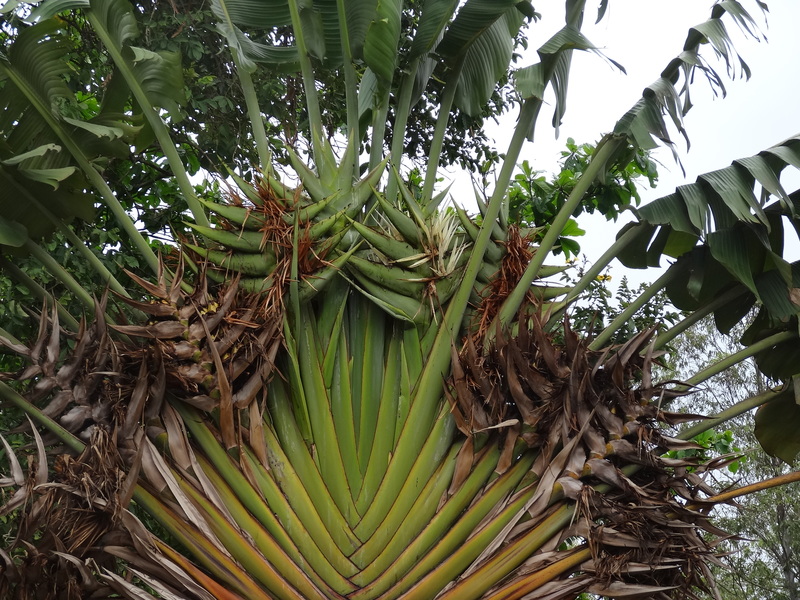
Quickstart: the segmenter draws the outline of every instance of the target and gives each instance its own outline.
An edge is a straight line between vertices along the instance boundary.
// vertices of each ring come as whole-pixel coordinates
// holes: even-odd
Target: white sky
[[[759,43],[738,35],[738,28],[726,17],[726,26],[735,39],[736,49],[752,70],[751,80],[726,81],[727,98],[713,98],[706,82],[698,78],[693,87],[693,108],[685,119],[691,146],[690,151],[680,137],[677,148],[686,172],[685,179],[668,149],[654,155],[662,163],[658,188],[642,190],[643,202],[668,194],[678,185],[695,181],[697,175],[729,165],[733,159],[752,155],[800,131],[800,32],[800,2],[796,0],[767,0],[770,8],[766,25],[762,13],[753,0],[741,0],[744,7],[754,17],[769,41]],[[538,169],[552,171],[568,136],[580,143],[597,141],[640,97],[644,87],[655,80],[668,61],[680,52],[689,28],[704,21],[710,16],[711,0],[673,0],[667,3],[650,0],[610,0],[608,14],[599,25],[595,25],[594,3],[589,3],[583,33],[607,55],[625,67],[627,76],[593,53],[575,52],[568,96],[568,109],[557,141],[550,125],[552,110],[544,109],[537,127],[536,141],[524,149],[520,160],[527,159]],[[563,25],[564,0],[538,0],[533,4],[544,20],[530,26],[532,60],[522,62],[522,67],[535,61],[535,50]],[[618,227],[600,218],[580,221],[588,235],[578,239],[589,258],[597,257],[615,237]],[[503,152],[506,143],[503,139],[513,127],[515,117],[510,115],[497,127],[490,127],[490,134],[498,138],[498,150]],[[651,271],[628,274],[629,280],[650,281],[658,276]],[[800,176],[790,180],[788,172],[783,180],[789,191],[800,187]],[[724,73],[724,65],[715,60],[710,47],[705,56]],[[800,258],[800,251],[793,248],[793,259]],[[623,274],[616,268],[615,280]]]

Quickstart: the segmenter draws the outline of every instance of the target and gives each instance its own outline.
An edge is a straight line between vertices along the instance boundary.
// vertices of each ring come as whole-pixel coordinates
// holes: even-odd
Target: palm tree
[[[796,430],[780,438],[797,411],[791,381],[798,371],[796,267],[782,258],[782,224],[796,224],[794,195],[785,193],[778,176],[786,166],[800,167],[797,137],[710,174],[644,207],[599,260],[568,289],[550,283],[564,269],[545,264],[587,190],[657,141],[671,145],[668,121],[682,133],[691,79],[702,73],[718,88],[723,80],[699,51],[708,45],[729,69],[739,62],[724,22],[752,31],[755,22],[736,0],[715,3],[709,20],[691,29],[683,49],[595,149],[590,163],[556,216],[543,227],[524,231],[508,220],[507,191],[523,142],[531,136],[548,87],[555,91],[555,124],[564,114],[570,59],[575,50],[597,51],[580,32],[585,2],[568,0],[564,27],[538,50],[539,63],[514,72],[520,115],[502,165],[477,217],[443,203],[448,193],[435,190],[439,155],[453,109],[476,115],[507,70],[524,22],[537,17],[528,1],[388,1],[212,0],[219,30],[236,70],[260,163],[253,182],[230,172],[230,191],[217,197],[197,195],[170,132],[182,89],[180,57],[139,46],[136,12],[123,0],[45,0],[1,55],[0,244],[35,257],[93,318],[78,318],[7,258],[3,269],[44,299],[37,333],[24,343],[4,333],[2,342],[27,362],[0,387],[3,400],[28,414],[34,447],[29,476],[4,440],[10,467],[6,512],[18,511],[19,535],[4,553],[1,589],[8,597],[319,598],[574,598],[583,593],[620,597],[689,597],[715,588],[706,564],[714,559],[709,508],[721,500],[700,476],[726,459],[702,463],[663,456],[668,451],[694,446],[690,437],[739,412],[763,405],[767,447],[789,459]],[[110,159],[152,141],[191,215],[158,257],[104,175]],[[624,312],[592,340],[571,328],[567,309],[615,256],[632,266],[656,265],[663,254],[676,261]],[[761,309],[739,352],[681,383],[655,384],[649,370],[669,341],[709,314],[727,331],[756,304]],[[291,177],[274,164],[252,81],[264,68],[301,73],[307,114],[306,145],[289,151]],[[670,401],[715,373],[752,355],[777,386],[675,436],[664,427],[698,418],[668,411]],[[148,279],[130,272],[131,284],[122,284],[76,235],[69,221],[87,215],[86,195],[116,217],[128,247],[153,271]],[[67,77],[73,64],[70,22],[98,37],[109,63],[104,95],[94,111],[78,110]],[[424,178],[415,186],[404,175],[404,135],[411,108],[432,77],[441,83],[439,116]],[[635,311],[662,289],[687,316],[669,331],[653,327],[620,341],[613,336]],[[42,250],[39,241],[55,231],[93,266],[115,296],[97,296]],[[322,128],[317,78],[323,74],[344,80],[348,116],[339,133]],[[270,45],[275,28],[290,32],[291,45]]]

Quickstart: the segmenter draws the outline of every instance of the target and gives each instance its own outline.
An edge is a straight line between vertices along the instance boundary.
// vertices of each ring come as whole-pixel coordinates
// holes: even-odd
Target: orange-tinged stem
[[[220,580],[225,581],[229,588],[238,590],[242,596],[250,600],[255,600],[261,598],[268,599],[272,598],[250,578],[245,571],[226,554],[219,550],[216,545],[195,528],[142,487],[138,486],[134,494],[135,500],[141,505],[169,531],[181,543],[192,552],[196,560],[201,563]]]
[[[214,596],[218,600],[244,600],[244,598],[223,586],[210,577],[185,557],[174,551],[171,547],[157,539],[155,539],[156,544],[160,551],[193,577],[203,588]]]
[[[739,497],[767,489],[795,482],[800,481],[800,471],[795,471],[789,473],[728,491],[708,498],[703,503],[692,504],[686,508],[692,509],[696,509],[707,503],[721,503]]]
[[[516,600],[524,597],[543,585],[552,581],[560,575],[573,569],[591,557],[591,550],[585,547],[580,549],[576,548],[573,553],[556,562],[549,565],[508,586],[503,588],[487,598],[497,600]]]

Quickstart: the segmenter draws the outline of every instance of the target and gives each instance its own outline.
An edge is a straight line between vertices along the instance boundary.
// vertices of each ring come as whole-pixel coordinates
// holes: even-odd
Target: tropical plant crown
[[[25,416],[15,433],[0,439],[5,447],[4,508],[15,528],[0,554],[0,596],[11,598],[389,599],[638,597],[679,598],[719,597],[711,570],[719,537],[709,510],[751,488],[717,494],[704,475],[737,459],[709,451],[708,438],[692,438],[756,406],[758,438],[768,451],[790,462],[800,448],[795,379],[800,366],[798,267],[783,256],[784,227],[798,227],[798,198],[780,183],[783,169],[800,167],[800,138],[791,138],[640,207],[635,178],[657,176],[647,151],[682,133],[693,79],[704,77],[723,95],[726,76],[750,75],[727,35],[731,26],[757,37],[758,24],[738,0],[717,1],[638,101],[596,145],[569,142],[562,173],[551,181],[519,158],[543,108],[553,107],[556,128],[565,116],[570,62],[575,51],[601,52],[581,33],[586,2],[566,0],[563,27],[538,49],[536,63],[522,67],[518,52],[541,17],[528,0],[212,0],[210,4],[116,0],[9,1],[3,8],[0,62],[0,281],[10,300],[1,310],[3,420]],[[681,382],[657,382],[652,373],[678,336],[706,316],[725,334],[756,310],[737,350]],[[752,356],[772,386],[706,420],[672,404],[711,376]],[[612,219],[627,209],[636,215],[601,256],[571,276],[562,259],[579,253],[577,215],[597,211]],[[653,284],[629,291],[609,319],[589,309],[605,269],[615,257],[633,269],[671,263]],[[456,163],[482,180],[474,214],[440,185],[439,168]],[[503,154],[490,148],[481,119],[517,107],[517,125]]]

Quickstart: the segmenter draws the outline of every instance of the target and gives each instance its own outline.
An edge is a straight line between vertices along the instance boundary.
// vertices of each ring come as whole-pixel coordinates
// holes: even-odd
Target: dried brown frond
[[[230,286],[221,288],[214,297],[198,284],[192,294],[184,295],[172,305],[172,312],[167,316],[158,316],[149,325],[116,327],[116,330],[128,335],[152,340],[151,344],[125,349],[126,377],[120,379],[121,397],[132,399],[129,409],[137,408],[137,414],[127,416],[126,423],[149,421],[158,416],[167,388],[173,398],[205,410],[212,410],[224,403],[226,412],[247,408],[273,372],[273,361],[282,341],[281,325],[282,314],[275,311],[263,312],[263,299],[256,295],[238,292],[235,280]],[[150,407],[142,414],[141,402],[136,402],[144,394]]]
[[[487,332],[490,325],[499,311],[503,303],[517,285],[531,260],[534,253],[532,249],[532,236],[521,236],[519,228],[515,225],[510,225],[508,229],[507,241],[502,242],[506,249],[498,272],[487,285],[487,289],[482,293],[483,299],[476,310],[475,323],[473,329],[476,342],[483,339]],[[533,295],[529,294],[528,301],[533,301]]]
[[[37,590],[35,598],[101,598],[123,592],[128,583],[120,579],[116,556],[128,561],[131,548],[136,548],[141,573],[152,573],[159,583],[168,582],[174,598],[206,598],[199,589],[195,595],[184,591],[189,583],[174,574],[181,571],[174,564],[165,571],[161,566],[170,562],[154,550],[147,532],[126,509],[140,468],[153,472],[151,463],[142,459],[143,438],[168,440],[170,453],[178,466],[189,468],[185,432],[170,402],[182,402],[217,414],[223,440],[229,446],[249,440],[257,455],[266,463],[266,452],[259,429],[264,409],[260,394],[274,373],[274,361],[282,340],[282,313],[265,314],[261,297],[239,292],[235,283],[210,293],[202,276],[190,294],[164,275],[155,282],[141,282],[153,301],[124,300],[151,317],[145,324],[107,327],[103,318],[105,305],[98,305],[93,326],[83,325],[67,346],[55,313],[42,315],[39,335],[30,348],[15,348],[30,364],[14,377],[27,400],[88,444],[81,455],[59,452],[52,466],[53,479],[46,481],[46,468],[25,480],[20,467],[14,477],[0,479],[1,486],[17,488],[12,509],[21,510],[18,543],[0,556],[6,563],[0,578],[0,597],[27,599],[25,589]],[[32,584],[34,571],[42,581]],[[32,546],[22,540],[37,540]]]
[[[121,530],[121,519],[126,503],[125,467],[113,435],[101,428],[95,428],[89,443],[79,456],[60,454],[56,456],[49,481],[43,480],[40,468],[47,461],[43,445],[39,444],[36,470],[32,466],[30,479],[33,484],[22,488],[27,497],[15,518],[18,528],[14,542],[4,550],[0,550],[0,597],[17,600],[38,599],[78,600],[89,597],[96,598],[112,597],[114,592],[96,578],[101,569],[116,569],[116,559],[103,551],[104,539]]]
[[[496,539],[496,550],[517,544],[561,507],[573,507],[572,523],[529,559],[527,563],[485,597],[523,597],[511,592],[534,585],[536,570],[546,564],[569,564],[574,557],[580,559],[559,581],[570,581],[569,592],[555,588],[540,597],[553,598],[575,597],[575,591],[636,597],[694,598],[698,590],[714,594],[714,585],[706,564],[715,560],[709,537],[725,535],[710,523],[704,504],[694,501],[714,494],[699,474],[715,465],[702,465],[696,460],[663,459],[665,451],[699,446],[664,435],[661,424],[674,418],[649,399],[661,397],[661,386],[642,374],[649,371],[652,356],[644,352],[653,332],[645,332],[610,352],[594,352],[566,325],[558,337],[544,331],[537,315],[521,316],[515,337],[497,333],[495,344],[485,353],[469,338],[461,355],[453,351],[453,372],[448,396],[458,429],[472,440],[484,438],[503,449],[498,473],[507,468],[519,440],[538,454],[532,470],[537,477],[536,490],[526,506],[526,520]],[[491,548],[467,572],[477,571],[494,554]],[[583,584],[573,589],[576,572]],[[471,456],[458,457],[467,464]]]
[[[73,434],[88,442],[98,427],[113,433],[128,460],[133,447],[131,441],[143,422],[155,428],[169,389],[172,397],[208,411],[218,408],[223,399],[228,399],[226,412],[248,408],[265,382],[272,376],[274,359],[282,340],[281,314],[271,313],[266,319],[260,309],[263,303],[259,297],[238,292],[235,283],[211,295],[201,279],[191,293],[183,293],[178,286],[160,278],[156,283],[143,282],[144,288],[156,299],[149,302],[123,300],[152,317],[147,324],[112,326],[125,339],[110,335],[104,320],[105,304],[99,304],[93,326],[82,325],[68,351],[61,353],[62,333],[55,313],[42,315],[38,339],[23,354],[29,365],[14,376],[19,383],[26,399]],[[46,444],[56,443],[55,437],[45,437]],[[137,337],[148,343],[136,344]]]

